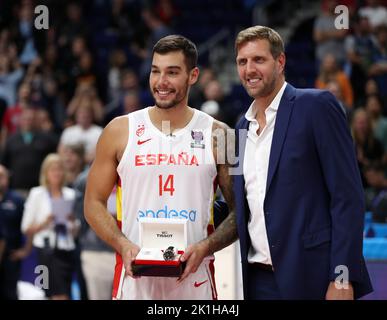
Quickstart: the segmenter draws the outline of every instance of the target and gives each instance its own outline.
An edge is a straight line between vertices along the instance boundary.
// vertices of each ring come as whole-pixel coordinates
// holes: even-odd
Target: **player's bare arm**
[[[96,156],[89,173],[87,182],[84,207],[85,217],[87,221],[99,237],[116,250],[122,257],[126,272],[126,274],[132,276],[131,264],[139,250],[138,246],[129,241],[121,231],[117,225],[116,221],[107,210],[107,200],[117,180],[117,173],[116,168],[121,158],[127,142],[128,136],[128,122],[126,117],[118,117],[111,121],[104,130],[98,142],[96,150]]]
[[[232,177],[229,173],[231,165],[228,160],[227,154],[234,155],[235,153],[235,141],[232,137],[234,130],[232,130],[224,123],[214,120],[213,132],[217,132],[222,134],[214,134],[213,146],[214,150],[214,156],[217,164],[218,182],[220,188],[229,208],[229,214],[227,217],[208,238],[210,254],[220,250],[237,240],[237,232],[234,196],[233,192]]]
[[[234,139],[230,139],[226,135],[231,133],[231,129],[227,133],[228,126],[222,122],[214,121],[213,130],[213,151],[215,160],[217,164],[218,182],[224,197],[228,205],[230,211],[227,217],[216,229],[209,237],[193,245],[189,246],[182,257],[182,261],[187,261],[186,267],[183,275],[179,278],[179,282],[183,281],[190,273],[194,273],[204,258],[222,249],[237,240],[237,231],[234,200],[232,185],[232,178],[229,174],[230,165],[227,160],[226,152],[233,152],[234,148]]]

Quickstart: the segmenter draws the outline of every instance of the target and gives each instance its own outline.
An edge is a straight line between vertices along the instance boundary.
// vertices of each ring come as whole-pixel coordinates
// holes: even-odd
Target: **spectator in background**
[[[321,63],[324,58],[327,54],[333,54],[336,61],[341,65],[345,62],[345,52],[343,42],[347,32],[345,29],[337,29],[335,26],[335,22],[336,16],[334,12],[335,7],[338,5],[338,1],[334,0],[326,0],[322,2],[322,14],[317,17],[314,24],[313,37],[316,44],[316,57],[319,64]]]
[[[71,46],[70,63],[72,65],[76,63],[79,59],[83,53],[90,51],[89,48],[86,37],[82,34],[78,34],[73,37],[73,38],[71,42]]]
[[[1,146],[4,147],[6,141],[9,135],[16,133],[18,131],[20,122],[20,116],[23,110],[30,107],[30,97],[31,91],[29,83],[24,82],[19,86],[18,93],[17,103],[11,107],[6,110],[2,121],[1,134]]]
[[[364,89],[365,95],[366,97],[370,95],[379,95],[379,89],[377,84],[375,80],[371,78],[370,78],[366,81]],[[365,104],[365,100],[362,102],[364,102],[363,105]]]
[[[385,151],[387,151],[387,118],[382,115],[383,105],[382,107],[382,102],[381,98],[377,95],[371,95],[367,97],[366,102],[365,109],[369,117],[370,117],[374,135],[383,145]]]
[[[84,106],[90,107],[93,111],[93,122],[102,123],[104,116],[104,110],[102,102],[100,99],[94,86],[86,83],[82,83],[77,86],[76,92],[73,98],[69,103],[67,110],[67,116],[71,118],[75,116],[78,109]]]
[[[368,186],[365,190],[366,204],[366,210],[372,212],[373,220],[376,222],[387,222],[387,180],[385,176],[385,169],[383,166],[375,164],[369,164],[365,169],[365,175],[367,182]]]
[[[370,78],[368,78],[365,84],[365,86],[363,90],[361,91],[364,91],[364,97],[359,103],[359,105],[364,106],[366,105],[366,100],[368,96],[376,95],[380,96],[380,93],[379,88],[376,81],[374,79]],[[387,108],[386,110],[383,106],[382,114],[387,115]]]
[[[61,132],[64,126],[64,122],[66,118],[66,110],[65,106],[63,102],[64,100],[63,94],[58,87],[58,83],[55,78],[49,75],[45,75],[43,79],[42,88],[42,105],[49,115],[49,117],[53,124],[55,132]]]
[[[15,24],[11,28],[11,34],[17,46],[18,51],[19,55],[19,59],[22,65],[28,65],[38,57],[39,53],[41,54],[44,52],[46,44],[46,34],[45,30],[39,30],[34,27],[34,6],[32,1],[26,0],[22,0],[20,6],[17,10],[18,18]]]
[[[38,57],[32,61],[28,66],[27,70],[23,78],[23,82],[26,83],[30,84],[30,99],[31,105],[37,105],[41,103],[42,101],[41,91],[42,83],[42,77],[43,79],[41,68],[42,64],[42,60]]]
[[[49,43],[46,48],[45,51],[42,56],[43,58],[44,63],[42,66],[42,70],[45,75],[54,76],[55,73],[59,73],[63,71],[59,69],[58,54],[58,50],[56,45],[53,43]]]
[[[66,5],[66,18],[64,22],[60,24],[58,34],[58,39],[57,39],[60,50],[65,49],[64,54],[70,46],[73,40],[78,36],[83,36],[87,37],[89,34],[88,26],[85,20],[83,20],[83,13],[81,4],[80,4],[75,1],[69,1]]]
[[[45,133],[52,136],[53,138],[54,136],[57,141],[59,139],[58,138],[57,134],[54,129],[54,125],[47,110],[43,108],[37,108],[35,111],[35,127],[36,127],[38,131]]]
[[[352,119],[352,123],[351,128],[355,146],[358,163],[362,177],[363,185],[364,187],[368,186],[364,176],[364,168],[372,162],[381,164],[383,159],[384,151],[382,143],[377,139],[374,136],[370,117],[368,115],[364,109],[356,110]]]
[[[142,2],[137,1],[113,0],[110,1],[111,5],[111,9],[109,19],[109,31],[112,31],[118,34],[119,42],[123,44],[127,44],[128,42],[133,41],[136,34],[143,34],[142,30],[143,26],[141,19],[138,19],[141,9]]]
[[[75,189],[76,193],[76,198],[74,210],[75,217],[81,222],[83,222],[77,211],[78,204],[77,203],[77,199],[79,198],[78,191],[75,187],[75,182],[85,167],[85,150],[83,144],[74,144],[72,145],[65,145],[61,156],[65,170],[66,174],[65,173],[66,186]],[[79,238],[79,234],[75,241],[75,276],[78,282],[79,287],[80,291],[80,298],[83,300],[87,300],[89,295],[87,290],[85,277],[82,270],[81,257],[81,250]]]
[[[148,9],[144,9],[141,14],[142,18],[149,29],[150,33],[146,41],[145,48],[141,48],[137,46],[132,46],[132,51],[142,59],[144,60],[140,68],[140,81],[146,86],[148,81],[152,60],[152,51],[153,47],[159,39],[171,34],[172,30],[167,26],[163,22],[154,10]]]
[[[4,115],[7,109],[7,107],[6,103],[4,99],[0,98],[0,123],[4,122],[3,121]]]
[[[136,74],[132,69],[126,69],[121,72],[120,85],[119,89],[116,93],[115,99],[110,102],[106,105],[105,110],[105,123],[107,123],[115,117],[120,115],[125,114],[125,106],[127,103],[127,108],[130,109],[134,107],[137,109],[143,105],[142,100],[140,96],[140,89],[139,80]],[[138,101],[139,103],[136,107],[134,104]]]
[[[127,59],[125,53],[122,49],[116,49],[111,52],[109,59],[109,63],[110,67],[108,73],[108,98],[110,102],[114,100],[119,99],[121,86],[121,78],[125,67],[127,63]]]
[[[350,68],[349,74],[357,105],[364,99],[364,88],[367,78],[368,70],[372,62],[372,54],[374,50],[374,40],[371,32],[371,28],[367,17],[357,17],[354,22],[353,27],[353,34],[349,35],[345,38],[345,48]]]
[[[129,91],[136,91],[140,90],[140,86],[139,79],[136,73],[131,69],[125,69],[121,74],[121,88],[120,86],[121,91],[120,93],[122,98],[122,94]]]
[[[369,19],[370,23],[370,24],[373,29],[374,30],[381,25],[386,24],[387,20],[387,8],[381,5],[379,0],[367,0],[367,6],[359,8],[359,15],[363,17],[367,17]]]
[[[21,224],[24,206],[24,199],[15,192],[9,189],[9,176],[8,171],[4,166],[0,165],[0,219],[3,222],[0,224],[1,232],[6,243],[2,261],[0,264],[0,300],[18,300],[17,287],[17,283],[20,277],[21,271],[21,263],[24,258],[28,256],[31,250],[32,240],[30,236],[23,242],[23,236],[21,232]]]
[[[33,237],[33,245],[36,249],[38,254],[38,264],[47,266],[49,270],[49,287],[45,291],[48,298],[55,300],[68,300],[71,296],[71,285],[75,262],[74,252],[75,248],[74,238],[79,230],[79,225],[73,213],[73,208],[75,197],[75,190],[65,187],[65,170],[62,161],[58,154],[50,154],[44,160],[41,168],[40,179],[40,186],[32,188],[26,201],[22,222],[22,232]]]
[[[372,57],[372,64],[368,71],[368,75],[376,80],[378,85],[379,91],[382,96],[385,102],[387,99],[387,89],[386,91],[387,85],[387,24],[378,27],[375,32],[376,38],[376,45]]]
[[[192,107],[197,108],[199,109],[202,104],[206,101],[206,99],[204,95],[204,91],[207,85],[212,81],[216,79],[214,72],[211,68],[203,68],[200,73],[198,81],[196,85],[192,87],[190,93],[189,102]]]
[[[24,72],[17,58],[17,54],[16,50],[9,49],[8,55],[0,54],[0,98],[6,101],[7,107],[10,106],[15,105],[16,101],[16,97],[17,85],[20,82],[24,75]]]
[[[42,162],[46,155],[56,150],[57,140],[55,136],[37,130],[35,126],[35,110],[28,108],[23,110],[20,119],[20,131],[8,137],[5,146],[2,157],[2,164],[6,166],[10,171],[11,175],[11,187],[18,190],[22,195],[26,195],[29,189],[39,184],[39,170]]]
[[[176,16],[179,15],[179,11],[175,5],[172,0],[158,0],[156,4],[155,5],[155,10],[163,23],[166,25],[170,26],[174,26],[176,22]]]
[[[204,93],[205,101],[200,108],[202,111],[207,113],[213,117],[218,120],[226,123],[230,126],[234,125],[236,119],[232,119],[229,115],[232,110],[227,101],[223,90],[221,85],[218,80],[212,80],[208,82],[204,89]]]
[[[83,144],[85,148],[86,155],[85,156],[86,162],[89,163],[94,157],[96,145],[100,135],[102,131],[101,127],[94,124],[94,113],[92,107],[88,104],[83,104],[78,107],[75,113],[76,124],[65,129],[61,135],[59,144],[58,151],[62,156],[63,152],[63,148],[65,145],[78,144]]]
[[[115,32],[119,32],[125,30],[125,29],[129,30],[130,28],[128,16],[130,11],[128,7],[126,6],[127,2],[128,1],[120,0],[112,0],[111,2],[110,0],[111,6],[111,10],[109,20],[109,28],[115,31]]]
[[[64,145],[61,156],[63,160],[63,164],[65,168],[66,174],[66,185],[69,187],[73,187],[75,181],[80,173],[84,170],[85,164],[85,149],[83,144],[73,144],[69,145]]]
[[[0,52],[1,54],[5,54],[7,52],[10,39],[10,33],[8,29],[2,27],[2,28],[0,31]],[[0,20],[1,22],[1,18],[0,16]]]
[[[345,104],[348,108],[353,108],[353,93],[351,85],[349,80],[345,73],[342,71],[338,65],[334,55],[329,53],[324,56],[322,63],[320,67],[320,71],[316,80],[315,86],[319,89],[325,89],[329,81],[334,81],[339,84],[342,95],[342,99]]]
[[[123,103],[123,113],[124,115],[135,111],[140,109],[141,107],[141,103],[140,98],[138,92],[134,91],[129,91],[124,95],[122,105]]]
[[[84,51],[80,56],[75,67],[73,69],[72,75],[75,80],[76,86],[85,84],[91,87],[98,87],[96,72],[94,66],[93,57],[89,51]]]
[[[73,96],[76,89],[76,80],[74,76],[78,71],[78,62],[82,54],[89,51],[87,40],[84,35],[75,35],[72,39],[68,47],[62,48],[63,52],[59,52],[59,70],[59,85],[60,89],[64,91],[66,100]]]
[[[87,168],[77,179],[74,184],[74,187],[77,192],[77,196],[75,204],[75,213],[77,217],[81,222],[81,226],[79,238],[81,247],[81,258],[83,273],[85,277],[89,299],[92,300],[110,300],[113,286],[114,270],[113,266],[115,263],[115,253],[110,246],[100,239],[86,221],[84,217],[83,205],[86,183],[89,170]],[[114,216],[116,215],[115,196],[115,189],[108,199],[107,210]]]
[[[352,114],[352,108],[350,108],[345,104],[340,86],[335,80],[331,80],[326,84],[325,89],[329,91],[335,96],[343,111],[347,116],[347,119],[350,121]]]

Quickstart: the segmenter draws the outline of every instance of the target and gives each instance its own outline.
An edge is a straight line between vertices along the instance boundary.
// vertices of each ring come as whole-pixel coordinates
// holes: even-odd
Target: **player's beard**
[[[158,100],[156,96],[155,89],[152,91],[153,97],[155,101],[155,106],[162,109],[169,109],[173,108],[182,102],[186,97],[188,93],[188,81],[187,81],[184,86],[184,87],[179,90],[175,90],[175,97],[171,100],[164,101],[160,100]]]
[[[278,78],[278,76],[273,69],[273,73],[268,82],[264,83],[262,87],[260,88],[251,88],[247,86],[249,85],[244,85],[245,88],[248,94],[253,98],[260,98],[265,97],[271,94],[274,90],[275,89]]]

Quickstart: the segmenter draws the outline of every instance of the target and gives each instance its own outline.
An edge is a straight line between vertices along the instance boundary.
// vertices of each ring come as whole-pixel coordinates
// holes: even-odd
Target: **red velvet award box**
[[[180,257],[187,246],[187,219],[158,218],[139,218],[139,240],[141,249],[132,265],[133,275],[138,276],[175,277],[179,277],[183,272],[185,264],[180,261]],[[174,252],[166,260],[164,253],[169,248],[168,253]]]

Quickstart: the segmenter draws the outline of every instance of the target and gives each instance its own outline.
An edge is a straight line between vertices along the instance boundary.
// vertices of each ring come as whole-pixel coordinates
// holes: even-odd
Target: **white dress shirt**
[[[248,255],[248,262],[253,263],[257,262],[271,265],[272,263],[266,229],[264,212],[263,207],[266,191],[270,152],[271,148],[276,117],[279,104],[287,83],[286,81],[265,111],[266,121],[266,126],[261,131],[258,136],[257,132],[259,125],[256,119],[257,111],[253,101],[244,117],[250,122],[248,130],[244,159],[243,171],[245,182],[245,190],[250,211],[250,215],[248,223],[248,230],[251,241],[251,245]]]

